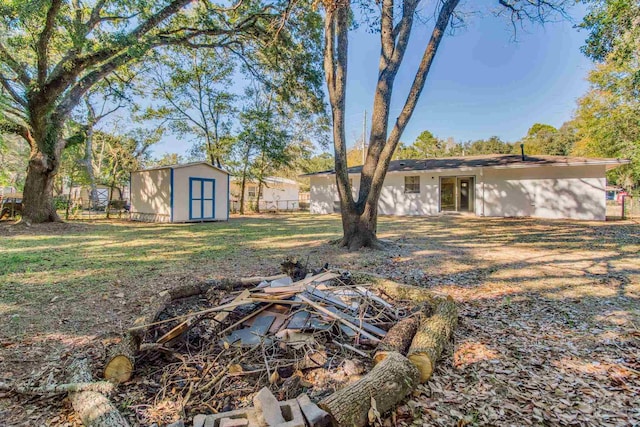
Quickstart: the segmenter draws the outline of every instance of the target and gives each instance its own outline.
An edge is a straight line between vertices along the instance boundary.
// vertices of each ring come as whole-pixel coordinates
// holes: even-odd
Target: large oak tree
[[[442,39],[453,20],[460,23],[459,0],[424,1],[420,0],[382,0],[374,4],[370,2],[356,3],[368,12],[378,14],[369,22],[376,22],[381,44],[377,84],[375,92],[367,155],[361,172],[359,192],[356,199],[352,196],[347,169],[347,154],[345,128],[345,109],[348,56],[348,34],[354,14],[350,0],[324,0],[325,20],[324,61],[325,75],[332,111],[336,177],[341,209],[343,230],[342,245],[354,250],[363,247],[376,247],[380,245],[376,235],[378,201],[388,167],[394,152],[417,104]],[[435,18],[430,37],[423,41],[423,55],[401,111],[398,116],[390,120],[390,108],[396,76],[405,56],[418,11],[425,14],[431,6]],[[550,18],[559,16],[564,17],[564,7],[572,2],[564,0],[499,0],[496,5],[495,13],[504,14],[515,27],[523,21],[544,22]]]
[[[297,23],[296,10],[308,10],[303,2],[248,0],[218,4],[205,0],[16,0],[0,3],[0,91],[4,91],[0,132],[19,134],[30,146],[30,154],[24,192],[24,220],[28,222],[56,221],[58,217],[52,202],[53,183],[65,145],[64,124],[87,91],[117,69],[145,57],[151,50],[163,46],[182,45],[207,48],[226,48],[241,55],[243,51],[257,45],[273,51],[277,49],[281,40],[292,42],[288,30],[291,23]]]

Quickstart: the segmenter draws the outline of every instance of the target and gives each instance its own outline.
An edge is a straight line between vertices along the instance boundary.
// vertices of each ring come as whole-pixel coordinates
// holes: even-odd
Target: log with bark
[[[372,398],[375,402],[377,411],[382,414],[393,408],[401,401],[417,386],[419,379],[419,373],[414,365],[404,356],[395,352],[390,352],[384,360],[378,364],[366,375],[359,380],[339,390],[322,400],[319,404],[320,408],[328,412],[332,417],[333,425],[337,427],[361,427],[367,424],[369,413],[372,407]]]
[[[423,383],[429,379],[433,372],[437,360],[440,356],[445,346],[452,336],[457,323],[457,310],[454,301],[450,296],[445,299],[441,298],[436,304],[433,315],[424,319],[420,324],[416,333],[411,343],[407,357],[418,369],[420,373],[420,381]]]
[[[377,347],[373,360],[375,364],[379,363],[387,357],[391,352],[395,352],[406,355],[418,327],[419,321],[416,317],[409,317],[397,323],[389,330]]]
[[[87,390],[69,393],[69,398],[76,413],[84,425],[88,427],[129,427],[129,423],[102,393],[95,391]],[[92,377],[87,359],[77,359],[69,367],[71,383],[88,383],[92,381]]]

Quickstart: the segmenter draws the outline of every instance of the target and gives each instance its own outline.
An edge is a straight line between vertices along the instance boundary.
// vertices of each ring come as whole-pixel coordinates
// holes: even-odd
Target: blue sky
[[[574,29],[574,23],[565,21],[540,25],[527,24],[524,29],[518,29],[515,42],[513,29],[505,18],[492,16],[488,7],[483,14],[469,17],[466,26],[443,39],[416,110],[401,140],[410,144],[425,129],[442,138],[452,137],[458,141],[486,138],[495,135],[506,141],[515,141],[525,135],[529,127],[536,122],[547,123],[557,127],[572,116],[576,100],[589,89],[585,78],[593,64],[579,51],[587,32]],[[347,138],[351,146],[361,136],[364,109],[370,115],[377,74],[379,53],[379,36],[360,28],[350,33],[349,63],[347,94]],[[404,63],[396,79],[391,115],[392,123],[402,106],[431,30],[432,22],[415,27]],[[157,155],[167,152],[186,152],[192,143],[178,143],[169,135],[153,150]],[[584,13],[581,5],[571,11],[576,23]],[[494,8],[498,2],[488,2]]]

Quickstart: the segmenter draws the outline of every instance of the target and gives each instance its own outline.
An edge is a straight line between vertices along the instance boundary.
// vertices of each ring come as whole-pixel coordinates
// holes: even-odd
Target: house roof
[[[193,162],[181,164],[167,165],[143,169],[134,171],[135,172],[139,172],[155,170],[170,169],[175,169],[189,167],[197,165],[205,165],[210,167],[214,169],[229,175],[230,173],[223,169],[219,168],[215,166],[210,163],[203,161]]]
[[[433,171],[452,169],[485,168],[514,168],[550,166],[607,165],[607,168],[612,168],[622,164],[627,164],[631,162],[625,159],[573,157],[538,155],[526,155],[524,162],[520,155],[483,155],[479,156],[449,157],[422,159],[394,160],[390,162],[388,172]],[[320,172],[306,174],[301,176],[308,176],[331,175],[335,174],[334,169]],[[348,173],[352,174],[361,173],[362,166],[348,167]]]
[[[263,178],[263,182],[265,182],[269,184],[285,184],[300,185],[297,181],[285,178],[279,177],[269,176],[271,177],[267,177]],[[234,177],[230,180],[237,182],[241,181],[242,180],[238,177]],[[247,182],[254,182],[256,181],[252,179],[248,179]]]

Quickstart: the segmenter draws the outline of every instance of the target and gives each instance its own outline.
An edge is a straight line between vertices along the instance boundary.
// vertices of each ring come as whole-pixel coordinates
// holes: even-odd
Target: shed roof
[[[154,170],[171,169],[185,168],[197,165],[205,165],[210,167],[214,169],[229,175],[230,173],[223,169],[219,168],[215,166],[210,163],[203,161],[198,162],[193,162],[181,164],[167,165],[160,166],[149,168],[133,171],[136,172],[141,172]]]
[[[514,168],[551,166],[607,165],[609,169],[622,164],[627,164],[631,161],[624,159],[572,157],[562,156],[532,155],[526,155],[523,162],[521,155],[481,155],[479,156],[447,157],[424,159],[392,160],[389,165],[388,172],[433,171],[450,169],[487,168]],[[335,175],[334,169],[320,172],[306,174],[301,176]],[[361,173],[362,166],[348,167],[348,173]]]

